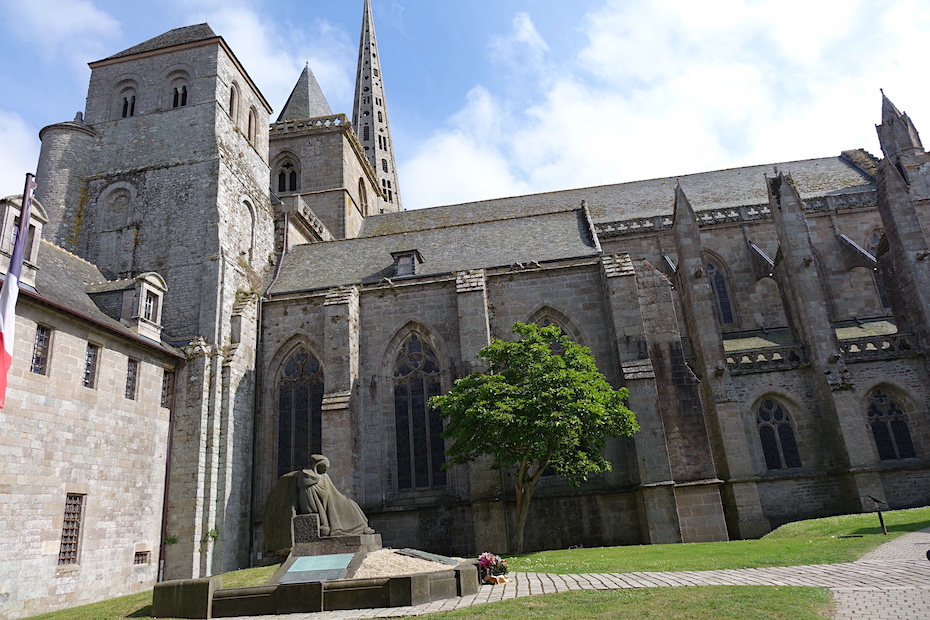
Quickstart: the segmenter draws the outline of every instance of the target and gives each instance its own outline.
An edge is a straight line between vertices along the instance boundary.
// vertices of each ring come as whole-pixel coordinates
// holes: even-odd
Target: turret
[[[37,178],[36,199],[45,206],[50,219],[45,232],[46,238],[63,247],[74,249],[73,222],[66,222],[66,212],[73,215],[68,220],[74,220],[73,214],[80,211],[78,203],[82,200],[83,191],[82,187],[96,132],[85,124],[82,113],[78,112],[73,121],[54,124],[43,128],[39,134],[42,144],[37,167]]]

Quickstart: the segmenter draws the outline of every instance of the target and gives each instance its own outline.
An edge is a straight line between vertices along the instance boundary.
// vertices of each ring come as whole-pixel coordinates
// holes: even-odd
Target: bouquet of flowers
[[[478,562],[479,568],[482,578],[489,575],[495,576],[504,575],[510,571],[506,561],[499,556],[489,552],[485,552],[478,556]]]

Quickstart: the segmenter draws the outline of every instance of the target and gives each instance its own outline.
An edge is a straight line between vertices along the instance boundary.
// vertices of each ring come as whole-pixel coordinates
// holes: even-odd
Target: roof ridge
[[[41,237],[40,241],[64,253],[89,265],[95,268],[102,273],[102,269],[97,265],[82,257],[62,247],[47,239]]]
[[[562,213],[573,212],[579,211],[582,207],[580,205],[575,207],[562,207],[544,211],[545,212],[527,214],[513,215],[502,217],[453,222],[439,226],[427,226],[388,233],[383,233],[375,235],[355,237],[355,239],[368,239],[386,237],[401,234],[446,228],[454,228],[464,226],[470,226],[495,222],[499,222],[551,215]],[[426,211],[426,209],[417,209],[415,210],[381,214],[371,217],[388,216],[397,216],[403,213],[412,213],[418,211]],[[446,206],[441,207],[431,207],[434,209],[445,208]],[[448,207],[456,207],[461,205],[448,205]]]

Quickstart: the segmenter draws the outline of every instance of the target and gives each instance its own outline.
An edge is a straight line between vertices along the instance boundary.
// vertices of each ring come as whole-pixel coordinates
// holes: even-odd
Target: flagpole
[[[33,173],[27,173],[23,194],[17,236],[10,262],[8,272],[14,272],[18,281],[20,278],[20,272],[28,236],[32,197],[36,185]]]
[[[15,308],[19,290],[19,283],[26,244],[28,240],[29,222],[33,191],[36,187],[33,174],[27,173],[21,204],[18,230],[6,277],[0,290],[0,409],[4,408],[7,385],[7,376],[12,360],[15,325],[16,321]]]

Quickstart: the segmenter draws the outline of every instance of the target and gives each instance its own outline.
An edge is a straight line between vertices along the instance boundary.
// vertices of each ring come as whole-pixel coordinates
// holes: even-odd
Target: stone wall
[[[180,361],[147,346],[104,330],[21,296],[17,309],[15,356],[10,371],[6,405],[0,414],[0,521],[0,530],[9,534],[0,540],[0,571],[5,577],[0,587],[0,617],[18,618],[151,588],[157,575],[170,411],[160,406],[163,372]],[[83,495],[83,518],[76,564],[58,564],[67,494]],[[37,322],[53,328],[47,375],[31,373],[30,367]],[[87,341],[101,345],[95,388],[82,386]],[[127,357],[140,360],[136,399],[125,398]],[[147,553],[144,563],[134,564],[136,551]]]

